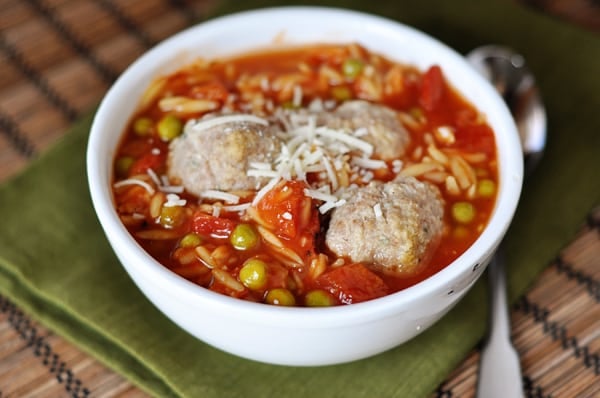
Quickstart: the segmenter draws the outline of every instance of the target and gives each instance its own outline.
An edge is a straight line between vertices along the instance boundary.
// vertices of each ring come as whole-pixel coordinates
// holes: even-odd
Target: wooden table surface
[[[78,117],[91,110],[123,69],[153,44],[201,19],[218,0],[187,1],[165,0],[129,1],[125,0],[0,0],[0,182],[21,170],[34,158],[53,144]],[[539,277],[534,285],[512,310],[512,333],[523,367],[525,395],[529,397],[600,397],[600,211],[591,211],[579,234],[562,250]],[[146,394],[90,356],[33,320],[0,293],[0,397],[142,397]],[[600,32],[600,3],[592,0],[559,1],[529,0],[524,3],[595,32]],[[477,378],[479,352],[475,349],[433,394],[438,397],[473,397]]]

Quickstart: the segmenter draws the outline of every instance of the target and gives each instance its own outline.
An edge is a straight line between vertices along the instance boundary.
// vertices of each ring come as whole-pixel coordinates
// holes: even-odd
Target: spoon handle
[[[512,398],[523,397],[522,378],[519,357],[510,339],[510,323],[506,292],[506,278],[504,270],[504,261],[502,244],[492,259],[488,268],[489,278],[491,307],[489,336],[482,350],[477,391],[477,397],[484,398]]]

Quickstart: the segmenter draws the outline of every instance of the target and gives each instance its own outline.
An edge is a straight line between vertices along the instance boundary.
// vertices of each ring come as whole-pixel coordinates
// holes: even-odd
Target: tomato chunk
[[[277,185],[265,195],[257,205],[257,210],[261,218],[272,227],[276,234],[287,239],[292,239],[296,238],[302,228],[307,226],[312,222],[313,214],[304,215],[304,206],[310,206],[310,198],[305,197],[304,190],[307,186],[303,181],[293,180]]]
[[[437,109],[437,107],[441,104],[444,94],[444,79],[441,68],[437,65],[433,65],[427,70],[423,77],[419,100],[419,104],[427,111],[431,112]]]
[[[196,212],[192,218],[192,230],[198,234],[211,236],[217,238],[228,238],[237,225],[235,221],[225,218],[217,217],[201,212]]]
[[[363,265],[356,263],[335,268],[319,277],[316,283],[339,299],[340,303],[347,304],[356,303],[365,301],[384,296],[389,293],[389,288],[382,279]]]

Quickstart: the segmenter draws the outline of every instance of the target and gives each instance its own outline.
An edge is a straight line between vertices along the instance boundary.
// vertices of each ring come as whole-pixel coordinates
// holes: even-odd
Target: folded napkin
[[[74,126],[54,148],[35,161],[26,172],[0,187],[0,294],[7,296],[35,318],[84,349],[155,396],[217,397],[420,397],[429,395],[459,363],[484,335],[486,324],[485,283],[479,282],[461,303],[442,320],[416,339],[378,356],[344,365],[310,368],[272,366],[241,359],[219,351],[193,338],[166,319],[141,294],[118,263],[102,232],[91,205],[85,174],[85,150],[92,114]],[[548,148],[540,167],[527,183],[514,223],[509,232],[507,253],[511,300],[521,294],[575,232],[589,210],[600,201],[600,76],[600,40],[598,36],[523,8],[511,1],[499,0],[482,2],[430,0],[382,2],[348,1],[327,3],[382,15],[410,24],[433,35],[462,52],[485,43],[497,43],[511,46],[522,52],[537,76],[550,118]],[[239,1],[224,4],[219,13],[279,3]]]

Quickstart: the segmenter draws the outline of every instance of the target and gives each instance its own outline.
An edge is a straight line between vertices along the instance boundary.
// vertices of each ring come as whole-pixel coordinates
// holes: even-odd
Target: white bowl
[[[286,7],[251,11],[214,19],[181,32],[152,49],[128,68],[107,93],[94,119],[87,152],[87,169],[93,204],[108,239],[127,272],[150,301],[179,326],[206,343],[238,356],[274,364],[310,366],[341,363],[368,357],[392,348],[416,336],[442,317],[469,289],[482,273],[509,225],[519,198],[522,181],[522,158],[516,128],[509,112],[495,90],[469,66],[463,57],[438,41],[410,27],[378,17],[340,9],[305,7]],[[275,43],[295,44],[321,42],[357,42],[396,61],[412,64],[423,70],[433,64],[440,64],[452,85],[487,116],[487,120],[496,133],[500,183],[499,196],[488,226],[476,242],[454,262],[439,272],[416,285],[394,294],[363,303],[327,308],[285,308],[253,303],[228,297],[197,286],[173,273],[157,262],[137,244],[120,221],[113,205],[111,190],[111,170],[116,147],[126,124],[135,110],[144,89],[158,75],[173,71],[200,56],[207,58],[236,54]]]

